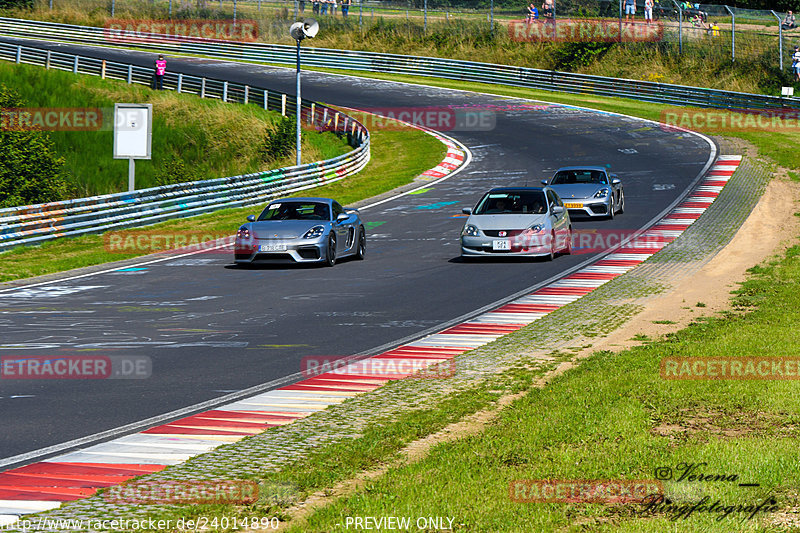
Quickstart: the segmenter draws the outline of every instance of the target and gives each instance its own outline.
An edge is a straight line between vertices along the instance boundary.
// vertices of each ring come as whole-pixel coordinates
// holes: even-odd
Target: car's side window
[[[551,210],[554,205],[558,205],[554,194],[552,190],[548,190],[547,192],[548,206],[549,204]]]
[[[340,214],[344,212],[344,208],[337,202],[333,202],[332,207],[333,205],[333,220],[336,220]]]

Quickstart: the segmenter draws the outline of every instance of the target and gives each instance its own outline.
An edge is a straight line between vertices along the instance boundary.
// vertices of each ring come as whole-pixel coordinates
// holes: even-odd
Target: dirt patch
[[[785,418],[779,414],[766,412],[746,413],[739,412],[733,413],[693,409],[682,409],[672,418],[655,426],[651,431],[654,435],[668,437],[671,444],[677,444],[688,439],[703,441],[708,441],[712,439],[738,438],[768,434],[772,436],[791,438],[798,438],[798,427],[786,424]]]

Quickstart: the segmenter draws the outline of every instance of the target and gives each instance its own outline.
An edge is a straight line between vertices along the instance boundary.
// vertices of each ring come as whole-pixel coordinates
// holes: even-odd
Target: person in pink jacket
[[[154,87],[154,89],[159,90],[163,90],[163,80],[166,70],[166,62],[163,55],[159,55],[157,60],[155,62]]]

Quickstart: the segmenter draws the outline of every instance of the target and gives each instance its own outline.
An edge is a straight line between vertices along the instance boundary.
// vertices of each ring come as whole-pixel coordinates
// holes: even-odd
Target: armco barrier
[[[513,66],[448,59],[317,48],[306,46],[301,49],[303,65],[340,69],[428,76],[457,80],[499,84],[553,91],[620,97],[671,105],[731,109],[759,109],[782,108],[800,109],[800,99],[726,91],[652,82],[568,73]],[[266,63],[295,65],[296,51],[294,46],[229,41],[187,42],[173,36],[151,34],[153,43],[144,38],[129,46],[141,49],[189,55],[201,55],[215,58]],[[115,46],[102,28],[5,18],[0,18],[0,35],[23,38],[61,41],[91,45],[104,44]]]
[[[35,244],[61,237],[98,233],[114,229],[152,224],[170,219],[191,216],[222,209],[261,203],[278,196],[337,181],[362,169],[370,159],[369,132],[361,123],[345,114],[314,102],[302,100],[301,117],[308,122],[348,137],[355,149],[348,153],[329,160],[244,175],[163,186],[125,193],[120,193],[20,207],[0,209],[0,251],[24,244]],[[122,80],[132,83],[150,84],[153,69],[51,51],[0,43],[0,59]],[[296,114],[295,97],[258,87],[231,83],[227,81],[173,74],[165,79],[165,88],[231,102],[250,103],[285,114]]]

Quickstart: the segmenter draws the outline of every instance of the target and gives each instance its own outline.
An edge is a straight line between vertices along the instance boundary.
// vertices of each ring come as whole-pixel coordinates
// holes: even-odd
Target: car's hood
[[[326,225],[326,221],[312,220],[288,220],[286,221],[259,221],[251,223],[252,231],[255,237],[259,239],[287,239],[300,237],[313,227],[319,225]]]
[[[476,225],[480,230],[505,230],[526,229],[535,224],[543,224],[547,221],[548,215],[544,214],[486,214],[482,215],[471,215],[466,223]]]
[[[608,185],[592,183],[582,183],[580,184],[571,184],[551,185],[550,187],[555,190],[561,199],[566,202],[573,198],[590,198],[600,189],[609,187]]]

